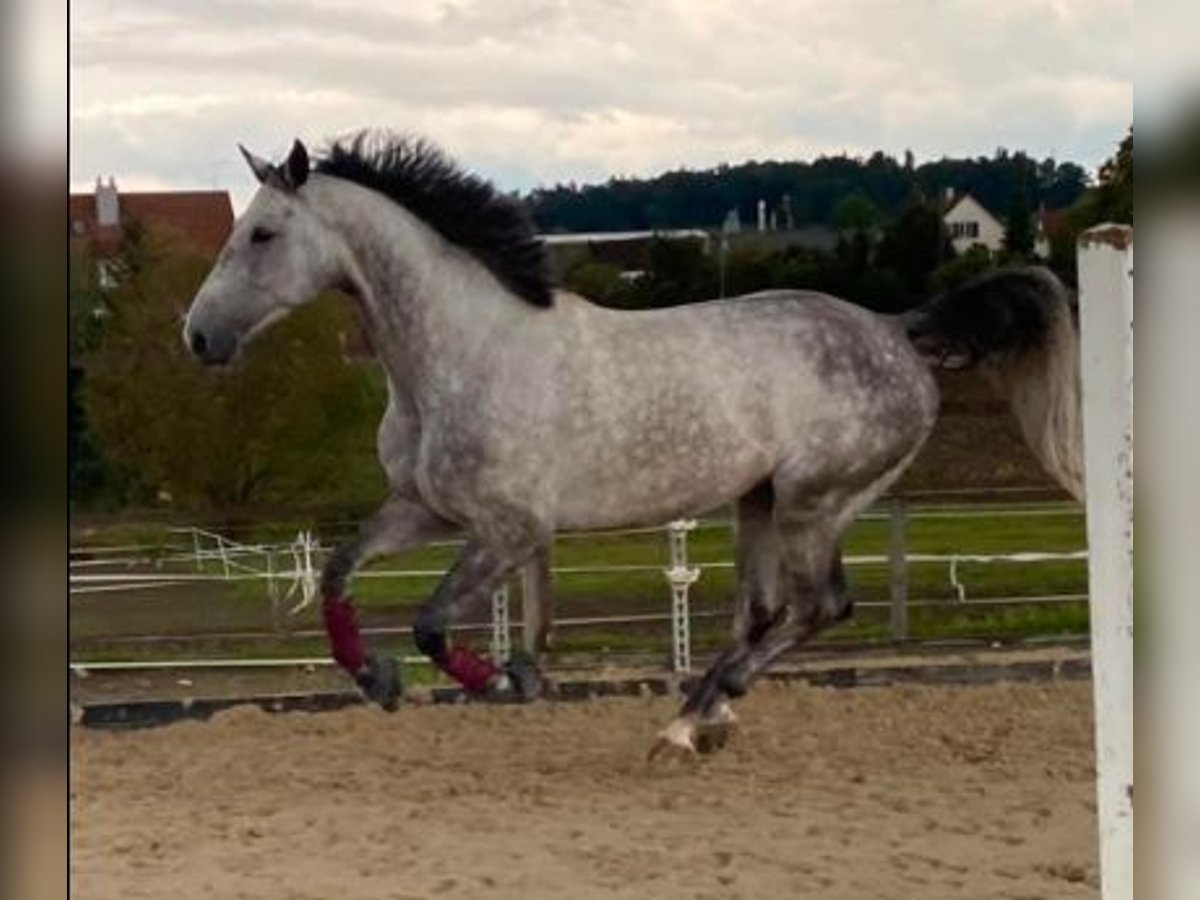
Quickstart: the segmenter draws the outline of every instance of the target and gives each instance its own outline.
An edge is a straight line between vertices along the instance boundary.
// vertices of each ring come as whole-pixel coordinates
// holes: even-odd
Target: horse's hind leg
[[[729,700],[745,692],[726,684],[728,674],[736,670],[745,656],[766,637],[783,613],[779,588],[781,549],[773,518],[775,496],[770,482],[760,485],[739,499],[735,508],[735,567],[737,579],[733,632],[734,644],[720,654],[690,691],[679,718],[664,730],[651,751],[651,759],[681,751],[685,756],[698,749],[705,750],[723,745],[735,721]]]
[[[722,742],[711,740],[710,731],[722,738],[729,722],[728,702],[744,694],[751,683],[776,659],[823,628],[848,616],[852,606],[846,588],[838,544],[840,533],[865,504],[860,497],[849,503],[835,495],[800,495],[776,490],[769,526],[757,515],[757,540],[743,549],[739,536],[739,562],[744,551],[757,566],[739,567],[739,626],[735,645],[718,657],[689,696],[678,718],[661,733],[650,757],[691,754]],[[743,523],[739,504],[739,528]]]
[[[456,528],[422,506],[397,496],[390,497],[375,515],[363,523],[357,536],[336,548],[324,565],[321,577],[322,613],[333,657],[356,681],[367,697],[389,710],[395,709],[400,695],[399,677],[391,661],[379,659],[366,651],[359,629],[356,610],[347,589],[356,570],[372,559],[388,553],[400,553],[453,533]]]
[[[753,681],[781,656],[827,627],[848,618],[852,611],[853,603],[847,591],[840,550],[825,530],[798,529],[792,532],[785,526],[781,537],[784,548],[784,562],[781,568],[781,602],[779,612],[768,631],[727,667],[721,682],[727,696],[738,697],[745,693]]]
[[[781,556],[778,535],[773,522],[774,493],[770,483],[763,483],[739,499],[735,506],[735,569],[737,583],[733,627],[734,645],[722,653],[690,691],[683,712],[696,727],[699,739],[707,745],[722,745],[734,722],[732,709],[728,702],[730,695],[721,679],[737,659],[763,638],[778,614],[778,577]]]

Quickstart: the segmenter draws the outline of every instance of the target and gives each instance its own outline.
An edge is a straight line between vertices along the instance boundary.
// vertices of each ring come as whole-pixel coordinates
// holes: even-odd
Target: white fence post
[[[298,590],[301,596],[300,600],[287,611],[289,616],[295,615],[313,602],[317,591],[317,577],[313,560],[313,550],[319,548],[319,544],[308,530],[298,532],[291,548],[294,564],[292,575],[292,583],[287,593],[288,598]]]
[[[268,546],[265,550],[265,557],[267,592],[270,604],[270,613],[272,629],[275,633],[281,631],[281,620],[279,604],[279,592],[275,577],[273,553]]]
[[[491,656],[494,661],[507,663],[511,657],[511,642],[509,600],[509,587],[507,581],[493,593],[491,607]]]
[[[1078,251],[1081,339],[1081,371],[1089,580],[1094,686],[1101,885],[1103,900],[1133,900],[1133,497],[1133,233],[1130,227],[1107,225],[1092,229],[1081,235]]]
[[[668,528],[670,565],[665,574],[672,588],[672,669],[679,674],[691,671],[691,654],[689,592],[690,586],[699,578],[700,568],[688,566],[687,547],[687,533],[696,527],[695,520],[680,520],[671,523]]]

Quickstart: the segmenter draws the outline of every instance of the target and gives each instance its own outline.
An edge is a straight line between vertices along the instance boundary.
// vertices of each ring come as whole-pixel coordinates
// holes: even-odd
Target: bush
[[[959,286],[973,278],[995,267],[997,261],[986,246],[975,244],[960,255],[937,268],[930,277],[930,291],[935,295]]]
[[[284,502],[292,505],[339,487],[345,470],[362,471],[351,460],[373,457],[374,429],[384,403],[382,387],[361,367],[346,363],[341,356],[341,337],[356,326],[346,309],[329,299],[318,300],[258,339],[232,371],[207,371],[188,355],[180,336],[181,320],[209,265],[204,259],[152,235],[128,234],[120,256],[117,287],[106,295],[108,314],[95,348],[86,354],[81,399],[86,418],[102,452],[141,497],[169,497],[174,504],[187,509],[230,516],[257,504]]]

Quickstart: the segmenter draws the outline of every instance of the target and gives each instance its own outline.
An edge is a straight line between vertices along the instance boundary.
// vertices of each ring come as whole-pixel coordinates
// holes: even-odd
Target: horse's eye
[[[250,241],[255,244],[263,244],[273,239],[277,235],[273,232],[263,227],[255,227],[252,231]]]

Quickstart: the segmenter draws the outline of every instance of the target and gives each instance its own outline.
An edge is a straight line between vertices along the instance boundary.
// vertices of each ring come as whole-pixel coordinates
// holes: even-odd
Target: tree
[[[1036,180],[1029,181],[1030,203],[1058,210],[1075,201],[1085,188],[1085,173],[1078,165],[1048,159],[1038,162],[1021,153],[997,152],[993,158],[934,160],[918,165],[910,152],[901,161],[877,151],[865,159],[840,156],[821,157],[811,161],[771,161],[721,165],[703,171],[679,170],[644,179],[612,179],[604,184],[581,186],[571,184],[534,190],[526,198],[537,226],[547,232],[663,228],[718,227],[731,208],[738,210],[744,221],[752,221],[760,198],[776,205],[789,196],[793,223],[835,223],[839,203],[849,195],[859,194],[889,217],[900,214],[916,189],[931,197],[946,185],[955,185],[992,209],[1003,208],[1011,197],[1014,182],[1021,173],[1036,173]]]
[[[627,282],[622,279],[622,273],[620,267],[608,263],[590,260],[584,260],[571,268],[564,277],[564,287],[601,305],[621,307],[626,305]]]
[[[127,235],[120,256],[116,287],[107,297],[110,312],[97,347],[87,357],[82,399],[87,418],[107,457],[129,474],[144,496],[167,492],[179,506],[231,516],[263,502],[300,503],[339,481],[353,456],[370,453],[375,421],[382,410],[382,393],[362,368],[344,363],[339,339],[353,324],[345,309],[327,300],[309,305],[256,341],[233,372],[207,371],[189,356],[180,337],[181,317],[208,269],[208,262],[154,235]]]
[[[1020,177],[1014,189],[1009,205],[1003,240],[1004,249],[1009,256],[1021,260],[1029,259],[1033,254],[1036,236],[1025,178]]]
[[[974,244],[964,252],[937,268],[930,277],[930,289],[933,294],[938,294],[960,285],[974,277],[995,267],[996,261],[989,249],[981,244]]]
[[[633,282],[624,297],[625,305],[635,308],[652,308],[678,305],[716,297],[719,291],[719,279],[715,260],[706,254],[702,241],[690,239],[656,239],[650,241],[647,250],[647,268],[644,276]]]
[[[907,291],[905,302],[909,304],[915,303],[929,296],[929,276],[940,264],[953,256],[953,250],[950,244],[941,212],[932,204],[916,202],[909,206],[899,218],[886,229],[878,249],[877,264],[896,273]]]
[[[1051,240],[1050,265],[1070,284],[1076,283],[1076,244],[1080,234],[1092,226],[1109,222],[1133,224],[1133,136],[1131,127],[1113,155],[1099,169],[1097,185],[1086,192],[1067,211],[1065,225]]]
[[[108,309],[98,282],[97,263],[88,253],[73,253],[69,261],[68,302],[68,358],[70,366],[81,365],[86,354],[95,347],[102,332],[102,323]]]
[[[1132,126],[1114,155],[1101,166],[1098,173],[1099,186],[1095,214],[1102,220],[1129,224],[1133,223],[1133,137]]]
[[[94,502],[106,494],[120,493],[114,474],[90,430],[82,401],[85,361],[88,354],[98,345],[107,308],[97,282],[95,260],[85,253],[71,255],[68,285],[68,406],[67,429],[68,493],[72,502]]]
[[[833,216],[835,225],[841,230],[859,233],[868,233],[877,228],[883,219],[882,211],[860,190],[856,190],[844,196],[834,208]]]

